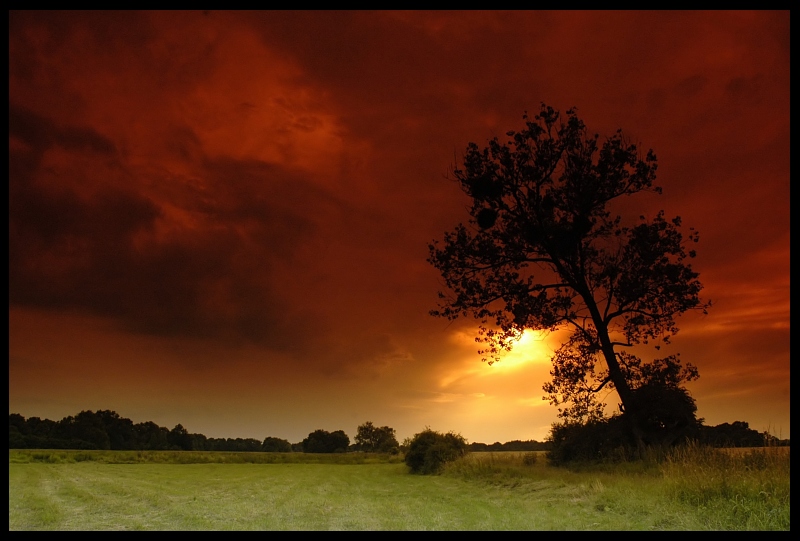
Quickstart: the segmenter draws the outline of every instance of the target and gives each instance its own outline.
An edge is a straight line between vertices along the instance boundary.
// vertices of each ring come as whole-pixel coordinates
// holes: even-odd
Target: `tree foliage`
[[[600,145],[598,135],[591,136],[573,108],[564,115],[544,104],[532,119],[525,115],[523,130],[507,132],[508,142],[492,139],[486,149],[470,142],[461,167],[453,171],[454,178],[472,201],[469,223],[460,225],[429,245],[429,262],[440,271],[448,291],[439,293],[440,303],[431,315],[452,319],[469,315],[480,321],[477,340],[485,346],[479,351],[490,364],[511,348],[525,329],[554,330],[567,327],[573,332],[553,357],[552,379],[543,388],[565,422],[584,422],[605,417],[601,391],[617,391],[620,410],[628,413],[628,424],[641,444],[647,437],[643,429],[653,414],[643,396],[664,393],[677,398],[676,389],[698,376],[696,368],[673,355],[646,362],[631,352],[633,346],[656,341],[657,348],[677,332],[676,317],[690,309],[705,310],[711,305],[700,300],[701,283],[688,262],[697,254],[685,248],[680,216],[668,220],[662,211],[649,218],[642,215],[632,222],[611,211],[617,200],[645,192],[662,193],[656,182],[657,158],[651,149],[643,154],[619,130]],[[687,242],[697,243],[699,234],[690,227]]]
[[[319,429],[311,433],[302,441],[303,452],[310,453],[333,453],[346,452],[350,443],[349,438],[344,431],[340,430],[329,432],[325,430]]]
[[[368,421],[358,427],[355,442],[359,450],[370,452],[375,452],[394,453],[398,452],[399,444],[396,438],[396,430],[387,426],[375,427],[371,421]]]
[[[292,452],[292,447],[291,443],[287,440],[275,437],[266,437],[262,443],[261,447],[261,451],[268,452]]]
[[[190,433],[180,423],[170,430],[151,421],[134,424],[130,419],[122,417],[112,410],[82,411],[74,416],[68,416],[57,422],[36,417],[25,418],[18,414],[9,414],[9,448],[145,450],[187,450],[248,452],[267,451],[261,441],[253,438],[207,438],[204,434]],[[273,441],[286,443],[280,448],[285,450],[289,442],[275,438],[266,438],[265,442]]]

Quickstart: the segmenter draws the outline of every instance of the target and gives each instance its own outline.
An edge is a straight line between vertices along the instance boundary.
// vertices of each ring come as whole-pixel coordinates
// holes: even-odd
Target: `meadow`
[[[344,454],[265,453],[9,450],[9,530],[790,530],[790,461],[788,448],[769,448],[735,452],[696,447],[640,462],[585,465],[569,469],[549,466],[543,453],[474,453],[448,466],[441,476],[410,475],[400,455]]]

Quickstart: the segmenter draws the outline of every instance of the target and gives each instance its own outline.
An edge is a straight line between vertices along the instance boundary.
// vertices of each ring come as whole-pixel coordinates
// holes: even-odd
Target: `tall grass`
[[[790,526],[790,449],[786,447],[769,447],[749,449],[719,449],[693,445],[676,450],[662,464],[666,492],[673,498],[695,509],[707,519],[711,529],[728,530],[788,530]]]
[[[642,529],[778,530],[790,530],[790,449],[786,447],[771,447],[747,449],[721,449],[691,445],[666,452],[653,452],[643,460],[571,464],[568,468],[548,465],[544,454],[506,453],[474,453],[447,466],[444,474],[475,482],[514,488],[519,491],[569,490],[571,500],[588,502],[598,511],[626,516],[635,530],[638,521]]]

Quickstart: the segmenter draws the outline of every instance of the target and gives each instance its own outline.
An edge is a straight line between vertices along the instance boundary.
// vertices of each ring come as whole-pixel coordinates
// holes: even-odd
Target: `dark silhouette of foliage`
[[[738,421],[731,423],[724,423],[712,427],[706,426],[701,427],[699,433],[699,442],[716,447],[758,447],[767,444],[776,444],[775,438],[766,433],[762,433],[750,428],[748,422]]]
[[[346,452],[350,443],[349,437],[341,430],[330,432],[319,429],[313,432],[302,442],[303,452],[310,453],[339,453]]]
[[[701,283],[688,262],[696,253],[685,249],[680,216],[669,220],[662,213],[627,221],[611,212],[611,205],[621,198],[647,192],[662,193],[655,183],[657,164],[653,150],[643,154],[618,131],[599,145],[599,135],[590,136],[573,108],[564,115],[544,104],[532,120],[525,115],[523,130],[508,132],[509,142],[501,144],[496,137],[483,149],[470,142],[461,168],[452,171],[456,181],[472,201],[469,225],[460,224],[429,246],[429,262],[439,270],[450,293],[440,293],[440,306],[430,314],[451,320],[470,315],[479,321],[478,341],[486,345],[480,352],[491,365],[528,329],[551,330],[567,327],[574,332],[553,357],[552,380],[544,386],[547,397],[567,423],[595,421],[606,417],[601,392],[616,391],[628,428],[640,449],[650,440],[672,439],[653,432],[680,432],[693,423],[684,416],[691,409],[675,389],[699,376],[695,367],[681,364],[677,354],[647,362],[624,349],[656,340],[667,345],[678,329],[674,318],[689,310],[706,311],[710,304],[700,300]],[[666,392],[680,412],[671,413],[643,411],[649,398]],[[691,227],[687,241],[698,242],[698,234]]]
[[[192,450],[192,438],[186,429],[180,424],[178,424],[169,432],[168,441],[172,449],[179,450]]]
[[[485,452],[522,451],[542,451],[550,449],[550,442],[540,442],[536,440],[513,440],[505,443],[497,442],[489,444],[478,442],[470,443],[467,449],[471,452]]]
[[[411,440],[405,453],[405,462],[410,468],[412,473],[429,474],[440,473],[445,464],[464,456],[467,452],[467,441],[459,434],[451,432],[444,434],[426,428],[425,430],[415,435]]]
[[[627,460],[638,456],[640,443],[630,429],[630,420],[622,415],[614,415],[608,418],[597,418],[586,421],[570,421],[554,424],[551,430],[548,457],[552,464],[562,464],[573,461],[602,461]],[[695,418],[696,407],[694,401],[684,388],[648,385],[634,390],[634,398],[638,417],[634,420],[642,430],[645,444],[653,448],[664,450],[672,446],[698,440],[702,421]]]
[[[9,448],[143,450],[194,450],[248,452],[259,452],[263,450],[261,441],[251,438],[207,438],[204,434],[189,433],[180,423],[171,430],[151,422],[134,424],[131,420],[120,416],[115,411],[101,410],[96,412],[84,411],[75,416],[68,416],[58,422],[34,417],[27,419],[18,414],[9,414]],[[286,440],[271,439],[287,443],[291,447]]]
[[[372,422],[368,421],[357,428],[357,433],[355,437],[356,448],[362,451],[371,452],[394,453],[399,452],[399,444],[396,438],[396,430],[387,426],[379,427],[375,427]]]
[[[292,452],[292,447],[291,443],[287,440],[275,437],[268,437],[263,440],[261,447],[261,450],[265,452]]]
[[[584,422],[576,421],[554,424],[550,434],[551,448],[547,453],[547,458],[552,465],[559,465],[579,461],[584,462],[613,460],[617,459],[622,460],[628,458],[634,441],[631,433],[623,419],[619,415],[606,419],[592,419]]]
[[[252,438],[207,438],[203,435],[193,434],[192,445],[192,450],[218,451],[239,452],[263,452],[262,441]]]
[[[105,450],[110,449],[110,439],[107,433],[101,416],[96,414],[91,411],[83,411],[74,417],[69,417],[61,422],[70,425],[68,430],[74,434],[78,440],[86,442],[90,444],[91,448]]]
[[[162,427],[151,421],[134,425],[134,430],[137,436],[138,442],[135,449],[160,450],[164,450],[169,449],[169,443],[168,439],[169,431],[166,427]]]

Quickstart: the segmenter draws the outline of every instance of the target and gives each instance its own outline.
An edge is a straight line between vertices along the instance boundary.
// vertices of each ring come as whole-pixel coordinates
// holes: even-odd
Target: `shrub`
[[[601,461],[625,458],[635,447],[629,436],[627,429],[622,418],[618,416],[607,419],[590,421],[586,423],[570,423],[554,424],[551,430],[550,439],[552,446],[547,455],[549,462],[555,465],[560,465],[572,462]]]
[[[467,451],[467,441],[459,434],[451,432],[444,434],[426,428],[425,430],[415,435],[408,444],[408,448],[405,455],[405,462],[410,468],[412,473],[429,474],[439,473],[446,463],[453,461],[465,455]]]

